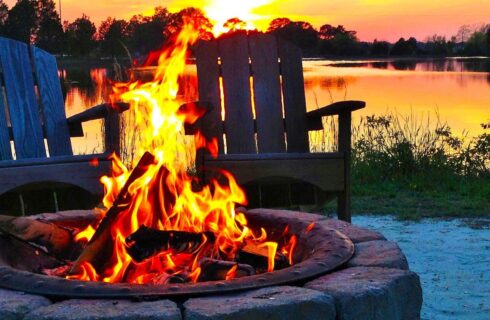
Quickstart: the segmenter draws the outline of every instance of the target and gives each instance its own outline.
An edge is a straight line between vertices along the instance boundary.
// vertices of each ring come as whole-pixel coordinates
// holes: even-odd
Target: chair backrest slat
[[[240,34],[222,39],[219,43],[219,47],[223,80],[224,100],[226,106],[225,117],[225,129],[227,144],[227,153],[240,154],[257,153],[256,149],[254,123],[251,100],[250,81],[250,70],[248,48],[248,40],[246,34]]]
[[[12,158],[11,150],[10,139],[7,120],[6,113],[6,107],[4,103],[3,94],[3,90],[0,85],[0,99],[0,160],[11,160]]]
[[[212,128],[220,127],[221,117],[217,112],[224,104],[225,122],[223,131],[212,129],[215,133],[207,136],[217,136],[221,139],[221,134],[225,134],[227,154],[302,152],[309,152],[309,144],[301,49],[272,35],[239,33],[225,36],[217,40],[201,42],[196,51],[199,91],[200,100],[213,102],[216,114],[208,115],[203,128],[207,133],[212,133],[208,126],[214,121]],[[223,87],[218,84],[221,76]],[[220,145],[220,153],[226,152]],[[221,63],[216,62],[220,59]]]
[[[40,114],[34,88],[34,83],[28,48],[26,44],[20,42],[7,39],[0,39],[0,59],[6,91],[7,101],[14,140],[16,159],[46,157],[43,135],[40,118]]]
[[[304,90],[304,81],[302,63],[302,54],[299,48],[284,40],[278,39],[279,57],[281,61],[281,68],[284,103],[287,140],[287,148],[288,152],[309,152],[309,147],[308,132],[306,114],[306,103]]]
[[[259,153],[280,153],[286,151],[283,115],[281,99],[280,74],[277,50],[276,38],[269,35],[250,35],[249,40],[250,54],[252,67],[253,81],[253,88],[255,105],[257,132],[257,143]]]
[[[52,55],[36,47],[31,47],[35,73],[39,91],[41,107],[43,114],[45,131],[48,144],[49,152],[50,156],[73,155],[68,126],[66,119],[66,115],[64,107],[64,101],[61,89],[56,58]]]
[[[218,149],[220,153],[224,153],[223,138],[223,131],[221,111],[220,84],[219,85],[220,71],[220,67],[218,63],[218,42],[214,40],[212,41],[203,41],[196,47],[196,65],[199,73],[198,82],[199,99],[211,103],[213,107],[202,120],[202,126],[203,133],[208,139],[215,137],[218,141]]]

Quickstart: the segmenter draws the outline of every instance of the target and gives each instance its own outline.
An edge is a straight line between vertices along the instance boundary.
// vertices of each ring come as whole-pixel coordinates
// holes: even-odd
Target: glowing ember
[[[185,139],[184,124],[194,122],[204,113],[197,108],[180,108],[182,103],[177,96],[179,90],[178,79],[183,73],[187,56],[188,47],[198,39],[198,28],[191,23],[187,23],[183,29],[172,41],[172,45],[161,53],[158,68],[153,81],[149,83],[134,82],[127,84],[117,84],[114,89],[118,98],[131,103],[131,110],[136,120],[136,130],[142,133],[142,140],[139,144],[139,155],[149,150],[154,157],[145,156],[153,161],[133,170],[144,170],[138,174],[127,169],[118,158],[114,156],[112,177],[102,177],[106,192],[103,202],[105,207],[113,209],[103,212],[107,218],[100,223],[97,231],[90,227],[76,235],[76,241],[89,241],[84,252],[75,264],[67,278],[91,281],[140,283],[166,283],[170,277],[181,277],[189,281],[198,282],[202,271],[201,262],[203,258],[234,262],[243,246],[253,243],[257,249],[265,252],[268,272],[274,271],[276,254],[282,254],[292,263],[292,253],[296,244],[296,236],[284,236],[286,244],[281,247],[275,242],[268,240],[264,229],[257,235],[249,229],[245,215],[235,212],[235,204],[246,204],[246,196],[230,173],[222,172],[225,183],[215,181],[196,190],[198,179],[189,173],[196,148],[206,147],[212,155],[217,153],[216,141],[206,141],[200,133],[196,133],[195,146],[191,146]],[[152,255],[137,259],[131,258],[128,239],[143,226],[155,231],[169,231],[169,235],[159,234],[167,240]],[[202,236],[191,236],[201,240],[188,245],[174,244],[186,234],[197,234]],[[107,233],[102,246],[96,247],[94,241],[98,233],[103,233],[106,227]],[[228,280],[236,277],[238,265],[234,263],[225,274]],[[100,249],[101,253],[89,252]]]

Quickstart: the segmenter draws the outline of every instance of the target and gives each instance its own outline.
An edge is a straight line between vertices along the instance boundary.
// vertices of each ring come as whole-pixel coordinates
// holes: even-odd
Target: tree
[[[464,50],[466,54],[471,55],[485,55],[490,54],[490,52],[486,49],[488,49],[487,44],[487,37],[486,33],[478,31],[475,31],[470,37],[465,45],[465,46]]]
[[[353,39],[357,38],[356,37],[357,32],[355,31],[346,30],[344,26],[342,25],[338,25],[337,27],[333,27],[333,26],[329,24],[324,24],[326,25],[321,26],[318,34],[320,39],[325,40],[330,40],[339,35],[343,35]]]
[[[416,39],[412,37],[407,40],[406,40],[402,37],[395,43],[391,50],[390,55],[413,55],[416,53],[417,49],[417,41]]]
[[[37,5],[37,14],[38,24],[35,38],[35,42],[37,46],[52,53],[59,53],[62,51],[63,47],[64,34],[59,15],[56,11],[55,4],[52,0],[38,0]]]
[[[370,54],[373,55],[381,56],[388,55],[390,50],[390,46],[388,42],[384,41],[378,41],[375,39],[371,47]]]
[[[114,58],[116,55],[120,55],[125,53],[125,49],[124,47],[128,37],[127,31],[128,23],[123,20],[117,20],[109,17],[104,21],[101,24],[98,31],[98,38],[101,44],[101,49],[102,53],[107,54]]]
[[[486,41],[489,54],[490,52],[490,25],[487,29],[486,34]]]
[[[66,32],[67,42],[69,53],[76,56],[85,56],[89,54],[94,48],[96,43],[95,39],[96,31],[96,27],[91,21],[89,17],[83,14],[81,18],[77,18],[73,23],[68,24]]]
[[[10,10],[3,29],[3,34],[8,37],[17,40],[27,43],[30,43],[33,35],[36,29],[36,23],[37,19],[36,12],[36,4],[35,0],[19,0]]]
[[[362,54],[367,50],[362,48],[356,36],[356,31],[346,30],[343,25],[339,25],[336,27],[326,24],[321,26],[318,33],[319,39],[319,53],[323,54],[346,55],[357,55]]]
[[[300,21],[280,20],[276,19],[271,22],[269,28],[269,32],[275,35],[285,39],[295,44],[301,48],[305,52],[311,52],[316,46],[318,39],[317,35],[318,33],[309,22]]]
[[[292,22],[290,19],[286,18],[275,18],[277,19],[273,19],[270,23],[267,32],[269,32],[270,33],[275,31],[276,30],[281,29]]]
[[[238,18],[230,18],[232,19],[228,19],[222,26],[230,32],[235,32],[239,30],[245,30],[247,26],[247,23],[244,21]]]
[[[181,30],[184,24],[192,24],[195,29],[198,30],[200,39],[209,40],[213,38],[212,29],[213,31],[213,25],[209,19],[207,18],[202,10],[197,8],[189,7],[171,15],[170,23],[167,27],[167,35],[173,34]]]
[[[451,45],[452,44],[448,42],[444,36],[436,35],[435,35],[428,37],[428,38],[426,42],[426,50],[429,54],[436,55],[446,55],[452,51]]]
[[[155,14],[151,17],[144,17],[140,15],[133,16],[129,22],[128,27],[129,40],[128,41],[131,51],[137,54],[145,54],[151,51],[161,48],[168,36],[168,34],[164,32],[171,23],[172,15],[164,8],[159,7],[155,9]]]
[[[8,7],[3,0],[0,0],[0,28],[4,28],[3,27],[5,24],[8,17],[9,9]]]

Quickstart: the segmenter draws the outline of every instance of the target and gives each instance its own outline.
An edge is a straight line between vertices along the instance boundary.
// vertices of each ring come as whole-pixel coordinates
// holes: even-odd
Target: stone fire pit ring
[[[354,255],[354,246],[351,240],[339,231],[322,225],[314,224],[311,230],[307,231],[310,224],[314,222],[297,215],[287,216],[277,216],[271,211],[254,210],[250,212],[244,212],[251,227],[257,230],[264,226],[270,236],[281,234],[287,225],[291,234],[298,235],[298,242],[297,249],[304,258],[296,264],[290,267],[272,272],[265,273],[224,281],[210,281],[204,282],[160,285],[154,284],[136,284],[93,282],[71,280],[19,270],[7,265],[2,266],[0,250],[0,288],[15,290],[33,294],[65,299],[70,298],[131,298],[156,297],[163,298],[190,297],[260,288],[280,285],[302,283],[327,273],[345,264]],[[52,222],[57,221],[54,214]]]

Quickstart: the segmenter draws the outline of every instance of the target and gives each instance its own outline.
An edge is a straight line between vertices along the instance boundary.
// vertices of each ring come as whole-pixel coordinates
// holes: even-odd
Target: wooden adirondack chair
[[[70,136],[83,136],[82,123],[89,120],[109,117],[113,108],[107,104],[97,106],[71,118],[66,120],[63,97],[55,57],[40,49],[20,42],[0,37],[0,71],[2,90],[0,100],[0,195],[24,185],[33,184],[47,188],[54,184],[64,184],[77,186],[94,194],[102,194],[103,190],[99,180],[102,175],[109,172],[111,162],[106,154],[78,156],[73,155]],[[107,135],[106,140],[106,147],[115,148],[119,137]],[[98,166],[90,166],[89,161],[97,158]],[[106,128],[108,130],[113,121],[107,121]],[[122,109],[128,106],[120,105]]]
[[[283,177],[312,184],[325,192],[337,194],[338,200],[338,218],[348,221],[351,219],[350,206],[351,112],[366,106],[363,101],[343,101],[309,112],[306,108],[301,50],[294,45],[269,35],[239,33],[216,40],[200,42],[196,48],[196,60],[198,75],[199,100],[209,102],[214,106],[201,121],[200,126],[205,137],[218,137],[219,155],[216,160],[208,155],[203,156],[204,175],[212,174],[212,168],[223,168],[232,172],[240,184],[248,184],[254,181],[265,184]],[[339,115],[338,152],[328,153],[310,153],[308,130],[322,130],[322,116]],[[275,187],[267,189],[272,193]],[[288,191],[293,194],[301,191]]]

